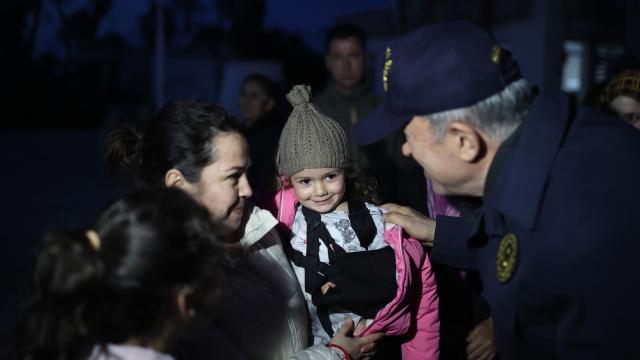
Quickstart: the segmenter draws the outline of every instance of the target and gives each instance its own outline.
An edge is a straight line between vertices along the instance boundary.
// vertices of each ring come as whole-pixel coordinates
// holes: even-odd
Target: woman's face
[[[252,196],[252,190],[247,178],[247,170],[250,164],[247,142],[242,135],[235,132],[226,132],[218,135],[213,139],[212,156],[215,162],[203,168],[199,182],[187,183],[187,191],[210,211],[212,218],[217,230],[218,235],[226,235],[236,230],[240,227],[247,199]]]
[[[274,99],[270,98],[261,84],[255,81],[246,81],[244,84],[239,95],[238,101],[239,107],[245,126],[249,126],[272,110],[275,104]]]

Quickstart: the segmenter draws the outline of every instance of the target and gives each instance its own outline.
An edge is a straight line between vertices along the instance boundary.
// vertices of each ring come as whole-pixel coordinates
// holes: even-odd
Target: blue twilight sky
[[[266,29],[279,28],[291,33],[300,33],[311,47],[319,51],[322,49],[323,31],[334,23],[337,17],[358,13],[364,11],[390,8],[393,0],[331,0],[311,1],[289,0],[266,0],[267,6],[267,13],[264,25]],[[138,18],[148,10],[152,0],[115,0],[111,13],[106,16],[102,23],[101,32],[115,31],[121,34],[131,43],[135,45],[140,42],[140,35],[138,31]],[[37,53],[59,48],[55,34],[59,25],[59,21],[53,8],[45,8],[44,20],[38,36]],[[200,22],[211,23],[215,17],[212,1],[202,1],[203,6],[196,18]],[[68,9],[75,9],[87,6],[89,0],[68,0]],[[171,0],[163,0],[168,4]]]

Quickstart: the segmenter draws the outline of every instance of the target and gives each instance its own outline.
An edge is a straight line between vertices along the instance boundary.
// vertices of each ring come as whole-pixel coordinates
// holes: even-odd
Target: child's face
[[[342,201],[346,190],[344,170],[339,168],[318,168],[314,169],[305,169],[291,176],[290,180],[295,191],[297,200],[304,206],[320,213],[325,213],[334,210]]]

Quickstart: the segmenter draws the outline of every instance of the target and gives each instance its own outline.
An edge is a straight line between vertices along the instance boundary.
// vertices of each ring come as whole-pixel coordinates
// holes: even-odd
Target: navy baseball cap
[[[356,124],[353,129],[353,138],[356,143],[366,145],[380,140],[410,121],[413,116],[431,114],[470,106],[499,92],[512,82],[522,78],[517,64],[506,49],[502,48],[481,28],[464,21],[455,21],[430,25],[406,34],[392,41],[386,49],[383,73],[383,83],[385,92],[384,101],[376,110]]]

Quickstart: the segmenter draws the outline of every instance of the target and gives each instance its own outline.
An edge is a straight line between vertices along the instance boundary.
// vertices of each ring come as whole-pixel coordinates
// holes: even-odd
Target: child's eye
[[[335,180],[337,178],[337,174],[330,174],[325,177],[326,180],[331,181]]]
[[[310,180],[308,179],[302,179],[297,182],[300,184],[306,186],[310,184]]]

